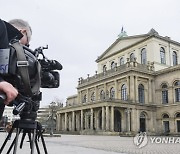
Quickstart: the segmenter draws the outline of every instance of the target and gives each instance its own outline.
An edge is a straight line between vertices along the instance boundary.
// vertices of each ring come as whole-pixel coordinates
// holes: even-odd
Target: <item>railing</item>
[[[88,77],[86,79],[80,78],[79,79],[79,83],[78,85],[80,86],[87,83],[97,81],[95,80],[100,80],[108,77],[113,75],[120,74],[129,70],[136,70],[142,72],[148,72],[146,73],[154,71],[154,67],[153,63],[148,63],[147,65],[143,64],[140,64],[135,61],[133,62],[128,62],[125,64],[114,68],[98,74],[97,73],[93,76],[90,77],[88,74]]]

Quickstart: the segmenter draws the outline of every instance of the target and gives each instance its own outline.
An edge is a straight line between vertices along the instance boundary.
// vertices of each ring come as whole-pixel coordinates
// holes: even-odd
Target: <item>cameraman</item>
[[[15,99],[18,94],[18,91],[9,83],[5,81],[3,81],[3,80],[0,76],[0,93],[5,93],[7,98],[6,99],[4,102],[4,104],[2,103],[0,103],[0,119],[1,119],[4,109],[5,104],[8,105],[11,101]],[[0,49],[3,49],[8,48],[9,41],[8,40],[7,30],[4,22],[0,19]]]
[[[9,23],[19,30],[23,35],[23,36],[20,40],[20,42],[21,44],[26,46],[29,47],[29,43],[31,39],[32,34],[32,30],[29,24],[27,24],[29,23],[21,19],[12,19],[14,20],[10,20]]]
[[[30,25],[25,21],[21,19],[12,19],[14,20],[10,20],[9,23],[19,30],[22,34],[23,36],[20,40],[20,42],[21,44],[26,46],[29,47],[29,43],[31,38],[32,32]],[[9,83],[0,78],[0,92],[5,93],[7,98],[6,99],[4,103],[0,103],[0,119],[1,119],[4,109],[5,104],[8,105],[11,101],[15,99],[18,94],[18,91]],[[8,34],[7,29],[5,24],[1,19],[0,21],[0,49],[8,48],[8,45],[10,40],[8,40]]]

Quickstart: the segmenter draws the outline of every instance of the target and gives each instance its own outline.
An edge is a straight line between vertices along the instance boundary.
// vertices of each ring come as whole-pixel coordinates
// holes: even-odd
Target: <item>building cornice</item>
[[[169,67],[155,72],[154,75],[158,76],[156,75],[162,75],[167,73],[174,72],[180,70],[180,64],[178,65]],[[180,72],[179,71],[179,73],[180,73]]]
[[[155,110],[157,105],[151,104],[144,104],[134,103],[130,101],[125,101],[117,99],[111,100],[113,99],[108,99],[110,100],[101,100],[94,102],[85,103],[81,104],[77,104],[72,106],[68,106],[61,108],[57,111],[57,114],[60,113],[70,112],[84,110],[94,108],[99,108],[105,106],[110,106],[124,108],[140,109],[144,110],[142,109],[151,110]]]

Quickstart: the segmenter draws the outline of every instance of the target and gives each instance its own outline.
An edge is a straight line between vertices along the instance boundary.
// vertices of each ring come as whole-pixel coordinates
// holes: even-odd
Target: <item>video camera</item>
[[[37,111],[39,108],[39,103],[42,98],[40,88],[58,88],[59,86],[60,79],[58,71],[54,70],[62,70],[62,65],[58,61],[54,60],[50,60],[46,58],[43,52],[44,49],[48,49],[48,46],[44,47],[40,47],[34,50],[34,51],[25,46],[22,46],[19,42],[19,40],[14,40],[10,42],[10,47],[7,49],[0,49],[0,76],[4,78],[8,82],[18,89],[19,95],[16,100],[10,103],[16,106],[13,112],[15,114],[20,114],[20,117],[24,119],[36,119],[37,115]],[[40,58],[40,54],[41,56],[43,58]]]

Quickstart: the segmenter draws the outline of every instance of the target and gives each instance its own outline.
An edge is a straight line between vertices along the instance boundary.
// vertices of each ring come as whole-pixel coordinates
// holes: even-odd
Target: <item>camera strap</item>
[[[24,84],[25,89],[24,87],[24,89],[27,94],[31,96],[32,96],[33,93],[32,92],[30,84],[29,74],[28,69],[28,65],[29,65],[27,60],[26,59],[24,51],[22,45],[19,45],[21,44],[17,41],[11,44],[13,48],[14,47],[15,48],[17,57],[17,66],[20,73],[20,75]]]

